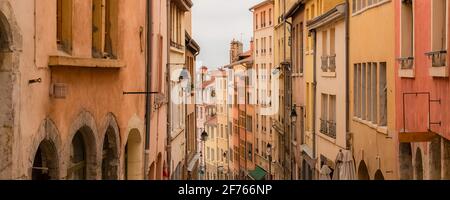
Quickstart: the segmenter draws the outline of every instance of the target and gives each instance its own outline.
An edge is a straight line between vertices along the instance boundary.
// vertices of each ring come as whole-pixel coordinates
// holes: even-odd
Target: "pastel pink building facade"
[[[396,129],[398,133],[399,144],[398,149],[400,179],[433,179],[450,179],[450,111],[450,83],[448,70],[449,66],[447,50],[449,45],[448,35],[449,19],[449,6],[447,0],[430,0],[428,1],[395,1],[396,25],[396,71]]]

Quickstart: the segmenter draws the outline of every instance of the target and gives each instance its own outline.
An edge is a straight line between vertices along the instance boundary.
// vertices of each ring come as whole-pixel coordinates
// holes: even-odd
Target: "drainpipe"
[[[152,34],[153,30],[152,25],[152,0],[148,0],[147,3],[147,42],[146,77],[146,91],[151,91],[152,85],[151,86],[152,62],[152,52],[153,54],[152,47]],[[151,102],[151,98],[149,93],[147,92],[145,96],[146,100],[145,126],[146,132],[145,147],[144,156],[145,154],[144,161],[144,179],[148,179],[149,166],[150,144],[150,128]]]
[[[350,142],[349,137],[351,137],[350,129],[349,124],[349,119],[350,113],[349,106],[350,102],[349,87],[349,68],[350,70],[349,63],[349,0],[346,0],[345,9],[345,32],[346,30],[345,36],[346,34],[345,42],[346,48],[345,52],[346,52],[345,62],[346,70],[346,134],[347,132],[346,139],[346,147],[347,149],[351,149],[352,144]]]
[[[171,110],[170,106],[171,102],[170,87],[170,54],[170,29],[171,25],[170,14],[170,8],[171,0],[167,0],[166,8],[167,32],[166,36],[167,36],[166,40],[167,40],[166,46],[167,50],[167,57],[165,77],[166,79],[166,84],[167,106],[167,117],[166,144],[166,152],[167,156],[166,167],[168,179],[170,179],[171,163],[171,120],[170,122],[171,117],[170,112],[171,114]]]
[[[316,47],[317,43],[316,42],[316,34],[317,36],[316,30],[312,30],[313,38],[312,36],[313,42],[313,85],[312,83],[313,89],[313,113],[313,124],[312,128],[313,138],[313,159],[317,160],[316,149],[316,83],[316,77],[317,71],[316,69],[317,65],[316,60],[317,56]],[[314,167],[315,168],[316,164]]]

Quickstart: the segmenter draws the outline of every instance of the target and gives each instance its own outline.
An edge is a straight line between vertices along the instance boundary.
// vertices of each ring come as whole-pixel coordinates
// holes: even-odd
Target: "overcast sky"
[[[193,0],[194,5],[192,9],[193,13],[193,17],[192,21],[193,27],[193,37],[199,44],[201,48],[200,54],[197,58],[197,65],[198,67],[203,65],[209,68],[215,68],[229,64],[229,47],[232,39],[243,40],[244,46],[244,51],[248,50],[249,46],[249,42],[253,34],[252,31],[252,14],[249,10],[249,8],[264,0]]]

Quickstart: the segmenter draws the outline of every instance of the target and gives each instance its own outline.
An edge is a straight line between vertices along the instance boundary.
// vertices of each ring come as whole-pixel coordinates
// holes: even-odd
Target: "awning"
[[[347,150],[341,150],[338,154],[335,162],[336,164],[335,171],[333,174],[333,180],[357,180],[356,175],[356,169],[354,160],[351,151]]]
[[[197,163],[198,159],[199,161],[200,154],[198,153],[196,153],[192,159],[190,161],[188,165],[187,171],[188,170],[190,172],[192,172],[193,169]]]
[[[250,174],[249,174],[252,179],[257,180],[264,180],[267,173],[264,169],[258,166],[256,166],[255,170],[251,171]]]

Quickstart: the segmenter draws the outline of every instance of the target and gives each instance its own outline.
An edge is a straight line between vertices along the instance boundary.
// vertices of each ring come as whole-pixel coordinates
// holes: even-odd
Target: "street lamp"
[[[269,180],[272,180],[272,174],[271,169],[272,157],[271,152],[272,154],[272,146],[269,142],[267,145],[267,154],[269,158]]]
[[[294,103],[294,105],[291,112],[291,119],[292,123],[295,123],[297,120],[297,116],[298,116],[296,111],[296,107],[297,107]]]
[[[206,155],[206,151],[205,144],[208,138],[208,134],[205,130],[204,128],[203,131],[201,134],[201,140],[203,143],[203,167],[204,173],[203,173],[205,177],[206,171],[206,165],[205,161]]]

